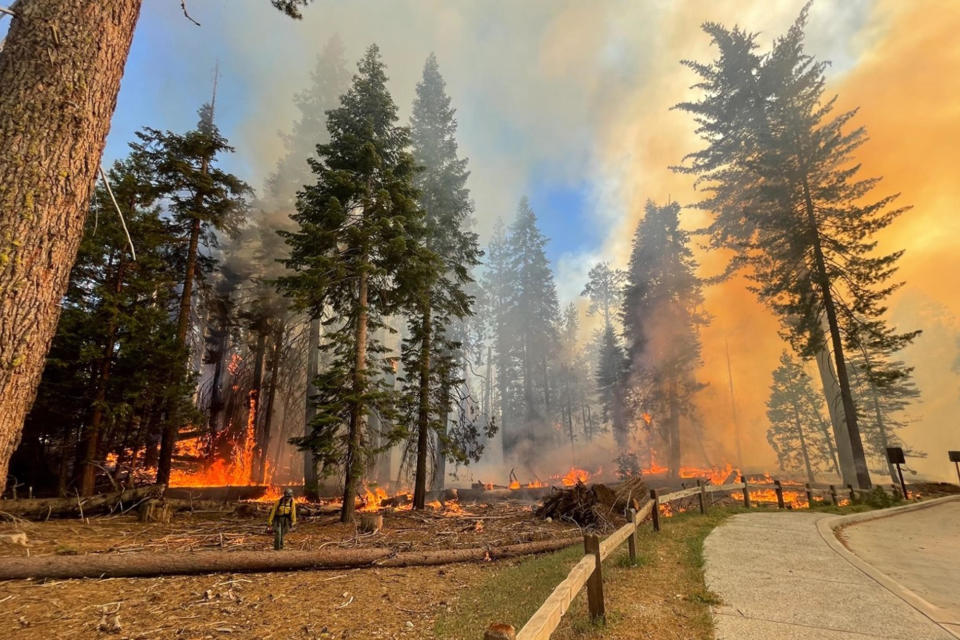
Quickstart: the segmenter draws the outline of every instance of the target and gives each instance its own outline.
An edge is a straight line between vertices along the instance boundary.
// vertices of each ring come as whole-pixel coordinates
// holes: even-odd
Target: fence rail
[[[783,494],[784,486],[778,479],[768,483],[749,483],[741,475],[740,482],[721,485],[707,485],[698,480],[697,486],[659,495],[656,490],[651,490],[649,499],[639,511],[628,510],[628,523],[602,540],[595,534],[584,534],[584,548],[585,554],[521,629],[515,634],[508,625],[494,624],[484,634],[484,640],[549,640],[575,597],[586,585],[589,612],[592,618],[602,618],[605,614],[602,577],[602,561],[625,542],[629,542],[629,558],[635,562],[638,542],[637,533],[639,524],[651,517],[654,532],[660,530],[660,506],[698,495],[698,504],[701,514],[708,510],[707,498],[709,494],[742,491],[744,507],[751,507],[750,490],[774,490],[779,509],[786,508]],[[840,495],[835,485],[807,485],[787,484],[787,490],[806,493],[808,504],[812,504],[814,494],[828,496],[833,504],[839,504]],[[858,494],[871,493],[848,485],[840,490],[847,493],[852,502]],[[899,488],[891,484],[894,495],[899,495]]]

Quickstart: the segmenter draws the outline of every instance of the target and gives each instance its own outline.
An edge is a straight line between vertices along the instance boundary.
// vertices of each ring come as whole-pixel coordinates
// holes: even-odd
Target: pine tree
[[[161,216],[148,174],[132,160],[117,162],[106,174],[137,252],[134,261],[126,234],[108,192],[102,185],[97,188],[63,305],[63,310],[35,403],[26,421],[23,443],[14,460],[17,473],[27,472],[37,490],[50,489],[43,477],[58,479],[61,494],[69,484],[72,458],[79,464],[78,491],[87,496],[95,491],[97,473],[107,471],[106,454],[117,454],[117,469],[128,465],[129,454],[143,447],[149,439],[148,416],[156,397],[177,404],[185,414],[189,407],[191,388],[175,338],[176,285],[180,277],[172,257],[176,249],[170,222]],[[157,386],[156,377],[179,381],[177,385]],[[59,460],[58,468],[49,468],[51,460]]]
[[[860,424],[863,432],[866,454],[875,461],[879,461],[894,483],[898,483],[899,479],[895,467],[887,461],[886,451],[888,447],[903,447],[906,455],[912,457],[926,457],[923,453],[907,446],[896,432],[910,424],[903,413],[920,394],[913,379],[913,368],[895,358],[895,351],[872,351],[866,344],[861,344],[858,350],[849,350],[853,389]]]
[[[519,337],[511,324],[517,302],[516,278],[515,265],[512,260],[506,232],[502,220],[498,220],[486,252],[486,269],[483,280],[486,306],[484,310],[492,340],[491,359],[495,366],[496,390],[503,458],[510,457],[520,440],[523,421],[522,394],[519,390],[520,374]]]
[[[407,392],[416,397],[416,467],[413,507],[422,510],[425,504],[429,435],[435,432],[437,444],[435,460],[435,489],[442,488],[444,461],[456,448],[448,436],[448,419],[451,409],[453,387],[464,382],[458,364],[462,359],[462,343],[453,337],[453,324],[472,313],[473,300],[464,289],[472,281],[470,270],[479,263],[480,254],[476,234],[469,229],[473,207],[466,184],[469,173],[466,168],[467,160],[458,158],[455,114],[435,57],[432,53],[425,63],[422,80],[417,85],[411,120],[411,138],[414,160],[421,169],[415,180],[419,193],[419,202],[425,216],[424,247],[431,257],[410,274],[410,288],[416,290],[416,299],[408,323],[408,335],[403,348],[405,370],[410,373],[403,378]],[[476,443],[459,443],[461,452]]]
[[[777,455],[780,470],[802,470],[810,483],[815,482],[815,472],[836,467],[829,439],[829,434],[816,427],[825,423],[818,404],[812,404],[809,400],[815,396],[809,375],[785,350],[780,357],[780,366],[774,371],[770,397],[767,403],[767,414],[770,425],[767,431],[767,439]]]
[[[624,451],[630,446],[625,403],[625,389],[628,364],[618,338],[612,326],[608,324],[603,330],[596,373],[596,387],[600,397],[603,419],[611,424],[614,437],[619,450]]]
[[[843,344],[851,332],[879,339],[872,322],[859,324],[857,318],[875,319],[883,315],[885,298],[899,285],[890,282],[902,251],[877,256],[874,234],[886,227],[906,209],[891,207],[896,195],[869,200],[878,179],[861,179],[851,155],[867,140],[864,128],[849,128],[856,110],[833,115],[836,98],[825,99],[824,64],[803,51],[803,35],[809,3],[786,35],[777,39],[767,55],[757,53],[756,35],[710,23],[703,26],[721,53],[712,64],[684,62],[702,78],[697,86],[706,95],[699,101],[676,105],[696,117],[705,148],[688,156],[688,164],[679,170],[697,175],[710,195],[698,206],[715,214],[707,230],[713,247],[731,249],[736,253],[730,268],[747,266],[758,297],[781,317],[785,335],[804,358],[829,348],[832,352],[843,406],[844,420],[858,486],[869,489],[870,483]],[[910,334],[885,336],[901,344]]]
[[[668,469],[675,478],[681,465],[680,419],[695,422],[694,394],[704,386],[696,380],[695,373],[700,364],[699,328],[708,322],[702,310],[701,284],[695,273],[697,266],[690,249],[688,233],[679,227],[679,205],[673,202],[660,207],[648,201],[644,216],[636,230],[628,269],[623,308],[623,319],[630,373],[630,386],[640,390],[641,410],[652,415],[667,450]]]
[[[553,440],[552,415],[557,403],[550,381],[550,368],[556,349],[559,304],[552,272],[544,250],[547,240],[538,229],[536,217],[527,200],[523,198],[519,205],[516,217],[510,228],[508,239],[508,251],[511,262],[511,271],[514,276],[514,304],[507,330],[516,332],[518,339],[519,373],[522,386],[523,417],[527,439],[530,445],[524,453],[525,462],[530,462],[537,448],[550,444]]]
[[[387,76],[376,44],[367,50],[339,107],[328,112],[329,143],[317,145],[318,159],[309,160],[317,181],[300,192],[294,219],[300,228],[283,234],[290,246],[290,256],[285,263],[294,273],[280,279],[281,289],[314,317],[319,317],[328,304],[338,316],[324,321],[329,330],[320,347],[330,355],[330,366],[317,377],[317,411],[311,435],[298,441],[326,465],[325,472],[342,463],[346,474],[341,521],[353,521],[357,490],[370,450],[365,444],[367,413],[377,411],[388,420],[394,412],[393,394],[375,373],[390,368],[376,335],[385,316],[400,309],[411,297],[399,277],[401,267],[419,260],[422,223],[414,184],[415,164],[408,150],[409,131],[397,125],[396,107],[386,87]],[[395,442],[399,434],[390,433],[387,439]]]
[[[626,362],[624,353],[614,327],[614,317],[622,302],[624,285],[626,274],[620,270],[611,269],[607,263],[601,262],[591,268],[588,274],[589,279],[581,295],[587,296],[591,303],[588,311],[591,315],[600,312],[604,320],[597,367],[596,384],[600,397],[604,420],[610,420],[618,447],[623,451],[629,446],[625,404]]]
[[[186,249],[182,257],[183,271],[177,320],[176,339],[186,361],[189,353],[188,335],[193,307],[195,282],[212,268],[211,261],[200,252],[201,244],[208,249],[217,247],[217,232],[231,233],[237,230],[244,217],[249,187],[237,177],[219,168],[218,163],[221,155],[233,150],[214,124],[214,106],[212,102],[200,108],[197,128],[184,134],[148,128],[137,134],[140,142],[131,144],[138,162],[149,165],[155,176],[156,194],[169,203],[169,211],[178,234],[183,238]],[[167,408],[167,417],[162,436],[157,472],[157,483],[169,483],[173,451],[184,419],[171,408]]]
[[[1,494],[7,482],[7,465],[19,441],[24,419],[35,397],[48,349],[56,332],[60,306],[83,233],[86,213],[120,86],[125,64],[140,12],[141,0],[103,0],[91,4],[83,0],[22,0],[17,2],[0,61],[0,184],[4,185],[0,208],[0,236],[6,240],[0,252],[0,484]],[[272,4],[292,17],[299,17],[299,8],[309,0],[272,0]],[[53,260],[34,260],[26,253],[42,245]],[[50,180],[49,176],[70,176],[69,180]],[[59,73],[48,73],[48,65],[55,65]]]
[[[608,263],[600,262],[592,267],[588,274],[588,281],[581,294],[590,300],[589,314],[602,313],[605,327],[612,326],[616,312],[621,303],[625,278],[625,273],[617,269],[611,269]]]

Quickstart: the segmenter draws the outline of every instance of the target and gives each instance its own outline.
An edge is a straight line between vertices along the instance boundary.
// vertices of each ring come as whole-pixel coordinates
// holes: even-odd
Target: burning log
[[[132,507],[144,500],[163,497],[165,485],[151,485],[122,491],[85,497],[6,500],[0,501],[0,511],[20,517],[32,519],[45,519],[51,517],[73,517],[86,516]]]

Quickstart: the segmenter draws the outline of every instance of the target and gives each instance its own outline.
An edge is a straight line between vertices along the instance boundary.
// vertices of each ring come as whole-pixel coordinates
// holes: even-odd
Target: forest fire
[[[383,501],[389,497],[386,491],[378,487],[374,487],[372,491],[366,486],[364,486],[364,493],[361,497],[362,505],[357,510],[367,512],[374,512],[379,511]]]
[[[588,471],[573,467],[561,478],[561,483],[565,486],[569,487],[575,485],[579,482],[584,484],[590,479],[591,475]]]

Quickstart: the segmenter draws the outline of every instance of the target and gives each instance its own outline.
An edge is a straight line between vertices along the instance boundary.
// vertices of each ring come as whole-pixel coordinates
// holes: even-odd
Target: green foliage
[[[780,470],[802,470],[810,482],[814,482],[814,472],[821,470],[838,472],[837,462],[827,423],[822,412],[822,401],[813,389],[810,377],[799,364],[785,350],[780,357],[780,366],[774,370],[770,396],[767,403],[767,415],[770,425],[767,431],[767,439],[777,456]]]
[[[424,214],[423,259],[411,263],[403,275],[412,294],[407,321],[408,329],[402,348],[404,371],[401,380],[404,388],[407,422],[417,425],[416,433],[431,432],[436,440],[435,473],[442,473],[444,457],[461,464],[478,460],[486,439],[492,435],[491,425],[479,425],[465,410],[463,363],[463,320],[473,313],[473,298],[465,289],[473,280],[470,273],[480,260],[476,234],[471,230],[473,206],[465,183],[469,175],[465,159],[458,159],[455,114],[435,57],[431,55],[425,63],[422,80],[418,82],[411,120],[411,138],[413,157],[420,170],[415,177],[419,203]],[[425,478],[426,447],[415,448],[419,458],[416,485],[422,491]],[[452,412],[458,417],[454,428],[449,428],[449,417]]]
[[[292,273],[277,280],[281,290],[312,317],[322,317],[327,306],[336,310],[337,314],[324,320],[325,331],[321,346],[330,364],[317,378],[316,413],[311,434],[297,441],[331,469],[346,465],[348,493],[362,473],[366,457],[370,452],[364,426],[367,413],[377,411],[382,425],[390,425],[395,414],[395,393],[384,384],[383,377],[392,370],[377,334],[384,326],[384,317],[408,307],[414,295],[407,274],[430,255],[422,249],[423,217],[417,202],[418,193],[414,185],[415,163],[409,152],[409,131],[397,125],[396,107],[386,88],[386,73],[377,47],[372,45],[361,60],[349,90],[342,96],[339,107],[328,112],[329,143],[317,145],[317,157],[309,160],[316,182],[305,187],[298,196],[295,231],[281,233],[291,249],[285,264]],[[384,433],[381,442],[393,443],[403,434],[398,428]]]
[[[674,202],[660,207],[649,201],[635,234],[627,275],[627,283],[623,303],[623,320],[629,368],[629,383],[635,396],[631,403],[635,409],[652,415],[661,439],[668,449],[668,465],[675,474],[680,464],[680,419],[696,423],[693,396],[704,386],[695,379],[696,369],[701,365],[699,330],[709,320],[702,310],[703,298],[688,235],[679,225],[680,206]]]
[[[106,453],[142,449],[157,435],[146,427],[157,402],[172,406],[184,416],[193,416],[190,403],[193,381],[186,371],[183,353],[176,341],[177,286],[181,275],[180,246],[176,227],[158,205],[152,172],[135,157],[117,163],[106,173],[136,248],[137,260],[132,260],[126,236],[109,195],[101,183],[97,186],[63,304],[63,309],[38,392],[37,399],[25,425],[23,441],[14,463],[23,469],[21,477],[36,475],[35,487],[41,491],[49,480],[59,478],[61,490],[69,485],[75,447],[90,424],[99,385],[105,385],[99,453],[95,459],[103,467]],[[174,380],[174,384],[157,384],[157,379]]]

